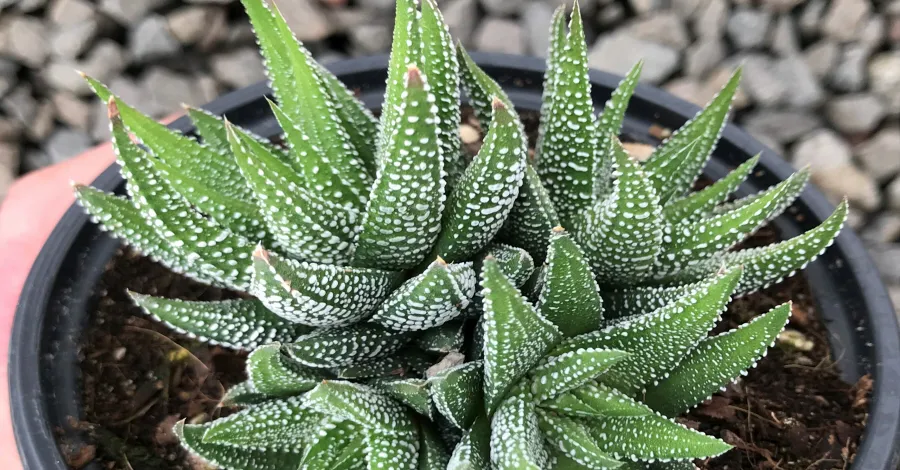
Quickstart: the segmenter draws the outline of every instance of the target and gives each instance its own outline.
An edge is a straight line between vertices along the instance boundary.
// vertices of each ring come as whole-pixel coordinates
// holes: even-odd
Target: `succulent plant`
[[[578,4],[567,27],[564,8],[554,13],[535,159],[528,159],[525,130],[509,97],[451,38],[434,1],[399,0],[383,108],[378,120],[295,39],[277,9],[259,0],[242,0],[256,32],[278,103],[270,102],[286,145],[277,145],[199,109],[188,109],[200,140],[172,131],[127,105],[96,80],[87,80],[109,107],[113,141],[130,198],[77,185],[76,197],[101,226],[145,255],[190,278],[245,294],[214,303],[131,295],[145,311],[179,331],[230,348],[248,351],[247,381],[229,390],[223,401],[246,409],[208,424],[178,424],[175,429],[185,448],[218,466],[235,469],[580,469],[678,469],[731,448],[722,441],[679,425],[673,418],[711,396],[755,364],[787,322],[791,305],[781,305],[735,330],[709,337],[732,295],[745,295],[793,274],[821,253],[839,232],[847,213],[846,201],[820,226],[790,240],[762,248],[735,250],[735,246],[786,209],[801,192],[809,175],[803,170],[774,187],[742,199],[728,200],[755,167],[755,157],[700,192],[691,189],[721,135],[740,76],[739,70],[707,107],[655,149],[647,162],[635,161],[619,142],[619,131],[641,71],[639,63],[620,84],[598,117],[594,111]],[[486,135],[478,155],[468,158],[459,143],[461,85]]]

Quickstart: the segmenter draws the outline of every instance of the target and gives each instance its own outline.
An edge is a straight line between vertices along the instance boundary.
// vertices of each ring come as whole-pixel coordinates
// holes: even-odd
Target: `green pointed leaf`
[[[418,63],[422,57],[421,44],[421,29],[419,25],[419,15],[416,0],[397,0],[392,41],[384,101],[381,116],[381,127],[377,143],[378,151],[376,159],[381,169],[385,155],[391,158],[391,153],[385,148],[391,135],[396,131],[400,119],[398,114],[404,100],[403,95],[406,88],[408,65]]]
[[[491,422],[490,448],[491,468],[495,470],[541,470],[547,462],[547,455],[543,448],[543,442],[538,423],[538,416],[534,406],[527,395],[519,394],[512,394],[499,405]]]
[[[251,201],[251,192],[244,181],[232,156],[208,146],[204,146],[195,140],[167,127],[154,119],[142,113],[116,97],[115,101],[123,122],[154,155],[170,166],[182,172],[186,176],[202,185],[223,202]],[[108,103],[114,96],[106,86],[91,77],[85,77],[89,85],[104,103]],[[232,211],[226,209],[221,212],[227,214]],[[191,194],[183,194],[185,198],[190,198]]]
[[[226,444],[203,442],[203,436],[209,425],[186,425],[183,420],[175,424],[174,431],[180,442],[188,451],[214,466],[238,470],[270,470],[292,468],[298,468],[300,461],[300,455],[294,452],[267,449],[241,448]]]
[[[704,338],[717,322],[740,278],[740,269],[734,269],[718,276],[708,283],[692,291],[677,301],[646,315],[624,319],[604,329],[568,340],[557,348],[556,354],[586,348],[610,348],[629,352],[629,356],[620,361],[598,380],[632,396],[642,390],[647,384],[651,384],[665,376],[690,351]]]
[[[427,330],[423,332],[414,340],[414,344],[420,349],[428,352],[445,354],[445,353],[462,350],[465,338],[464,323],[460,320],[452,320],[438,327]]]
[[[243,449],[254,448],[300,453],[303,449],[323,418],[323,415],[306,407],[306,397],[299,396],[273,400],[247,408],[230,416],[213,421],[203,436],[203,442],[207,444],[223,444]]]
[[[733,98],[741,78],[741,69],[737,69],[728,82],[709,104],[656,149],[644,165],[645,169],[660,181],[666,181],[665,187],[671,195],[678,196],[688,191],[711,155],[725,126]],[[696,142],[695,150],[687,154],[680,152],[691,142]]]
[[[420,444],[419,459],[417,470],[447,470],[447,465],[450,459],[450,455],[441,439],[433,429],[431,424],[421,423],[419,427]]]
[[[429,393],[428,384],[425,379],[413,378],[406,379],[380,379],[370,382],[371,386],[382,393],[405,405],[417,413],[427,417],[433,420],[433,405]]]
[[[541,401],[548,400],[568,391],[579,387],[595,379],[606,371],[614,364],[627,357],[628,353],[612,349],[590,349],[582,349],[548,357],[539,365],[529,372],[531,380],[531,390],[536,400]]]
[[[249,381],[245,381],[233,386],[227,390],[221,401],[221,406],[247,406],[259,404],[271,399],[264,394],[257,392]]]
[[[518,291],[503,274],[494,260],[486,259],[482,273],[482,284],[484,296],[484,351],[485,401],[488,414],[491,415],[515,383],[529,370],[561,339],[562,335],[553,323],[541,316]]]
[[[371,320],[388,328],[401,331],[420,331],[439,326],[459,316],[469,303],[475,291],[475,273],[469,262],[450,266],[440,259],[434,262],[421,274],[410,279],[394,291],[374,315]]]
[[[217,301],[189,301],[156,297],[129,292],[133,301],[147,313],[175,330],[209,343],[240,350],[252,350],[264,344],[275,342],[288,342],[307,332],[309,328],[283,320],[269,311],[257,299],[244,299]]]
[[[351,326],[326,329],[320,329],[299,338],[293,343],[284,345],[291,358],[309,367],[323,368],[347,366],[392,354],[409,342],[410,337],[405,333],[388,330],[374,324],[359,324]]]
[[[127,181],[127,188],[142,217],[154,226],[162,237],[181,251],[192,265],[197,266],[204,277],[216,279],[218,283],[240,290],[246,290],[249,284],[249,271],[247,267],[251,250],[249,241],[208,219],[193,209],[189,203],[162,179],[150,161],[151,157],[132,142],[124,126],[115,101],[110,101],[109,105],[113,143],[121,168],[122,175]]]
[[[669,416],[675,416],[693,407],[712,396],[714,392],[746,373],[749,368],[755,367],[757,361],[764,356],[786,324],[791,314],[791,303],[785,303],[743,325],[736,329],[705,339],[676,367],[658,384],[648,388],[644,400],[650,406],[659,412]]]
[[[416,470],[418,466],[419,454],[418,449],[419,443],[418,434],[415,429],[398,433],[374,427],[367,432],[367,470],[374,470],[392,469],[399,470]]]
[[[653,286],[639,286],[607,291],[603,293],[604,304],[608,315],[611,319],[618,319],[652,312],[673,302],[699,287],[703,282],[661,287]]]
[[[682,460],[704,458],[717,456],[731,449],[731,446],[718,439],[693,430],[657,414],[636,417],[614,417],[594,418],[584,421],[598,447],[615,458],[625,460]]]
[[[592,171],[593,175],[593,196],[595,200],[608,194],[611,188],[615,157],[608,150],[619,135],[628,105],[639,80],[644,61],[640,60],[633,67],[612,93],[610,98],[605,104],[602,112],[597,119],[597,141],[595,163]]]
[[[352,257],[353,245],[362,218],[356,209],[337,205],[322,198],[317,193],[304,188],[299,176],[275,154],[271,152],[252,137],[232,126],[228,126],[228,138],[236,159],[253,191],[259,208],[273,237],[284,250],[296,258],[321,262],[340,263],[348,261]]]
[[[340,121],[348,135],[353,146],[359,155],[359,158],[369,176],[375,176],[377,167],[375,142],[376,144],[378,136],[378,121],[367,107],[355,97],[354,92],[350,90],[332,73],[320,65],[318,68],[318,72],[330,90]]]
[[[809,180],[810,174],[808,166],[798,171],[787,180],[783,181],[785,194],[780,200],[778,204],[772,210],[766,219],[766,222],[771,221],[789,207],[799,196],[805,188]],[[764,196],[773,189],[771,187],[748,196],[744,197],[735,201],[723,204],[717,207],[713,211],[714,214],[723,214],[745,206]]]
[[[321,426],[310,438],[310,442],[303,455],[303,459],[300,469],[305,470],[359,470],[365,468],[364,462],[366,449],[366,441],[365,434],[360,426],[350,421],[331,421],[326,419],[322,421]]]
[[[400,435],[415,432],[415,426],[403,405],[367,386],[344,381],[326,381],[319,385],[307,394],[307,399],[310,407],[320,412],[333,417],[338,420],[349,420],[362,426],[368,433],[377,430],[390,434]]]
[[[636,162],[631,159],[618,141],[614,138],[612,150],[615,160],[614,164],[617,178],[614,182],[611,194],[590,208],[575,232],[576,239],[588,255],[599,284],[635,284],[645,279],[652,268],[663,239],[662,216],[657,194],[645,173]]]
[[[482,129],[489,129],[492,119],[494,98],[498,98],[518,120],[518,116],[512,102],[496,81],[489,76],[475,63],[461,44],[457,43],[456,47],[462,86],[469,99],[469,103],[473,108],[474,112],[480,123]]]
[[[556,96],[556,82],[561,72],[561,68],[557,66],[562,60],[562,56],[566,43],[566,31],[565,16],[566,10],[565,6],[561,5],[556,8],[551,18],[551,24],[549,34],[549,44],[544,75],[543,87],[540,116],[550,116]],[[544,145],[543,141],[549,125],[549,119],[540,119],[537,139],[535,147],[535,155],[539,158]]]
[[[742,295],[764,288],[792,275],[797,271],[804,269],[806,265],[824,252],[827,247],[831,245],[841,230],[848,214],[848,205],[845,199],[838,207],[833,214],[817,227],[789,240],[765,247],[748,249],[726,254],[723,260],[730,266],[743,266],[745,273],[736,291]]]
[[[453,188],[465,169],[459,133],[460,118],[459,95],[459,65],[450,32],[434,0],[424,0],[421,4],[421,29],[423,64],[423,70],[430,79],[429,84],[434,94],[440,133],[441,153],[447,178],[448,187]]]
[[[666,221],[671,224],[689,220],[695,221],[710,214],[717,205],[725,201],[730,194],[736,190],[746,179],[758,163],[759,154],[742,164],[723,178],[700,191],[690,193],[686,196],[670,202],[663,207],[663,215]]]
[[[598,287],[584,254],[581,250],[561,228],[557,227],[553,231],[547,256],[545,282],[539,295],[538,310],[543,316],[555,324],[565,336],[570,337],[596,330],[603,317],[603,306]]]
[[[398,120],[395,131],[386,138],[382,154],[381,169],[375,181],[363,221],[354,260],[354,265],[394,270],[408,269],[420,264],[430,250],[441,228],[441,215],[445,201],[443,172],[438,143],[437,119],[433,106],[434,97],[426,85],[426,77],[414,66],[410,66],[404,80],[406,86],[402,102],[397,110]]]
[[[186,109],[191,120],[200,136],[202,145],[210,147],[215,151],[228,154],[232,160],[234,158],[228,138],[225,119],[215,115],[201,108],[196,108],[188,106]],[[283,161],[288,162],[289,158],[284,149],[275,145],[268,140],[246,129],[241,128],[243,133],[250,136],[271,153],[275,154]],[[240,127],[233,124],[229,124],[233,126]]]
[[[374,269],[349,267],[298,261],[282,257],[258,247],[253,256],[253,277],[250,291],[271,310],[278,315],[292,322],[321,327],[343,326],[355,323],[366,317],[386,299],[399,280],[398,273]]]
[[[422,376],[427,369],[433,364],[433,358],[423,352],[407,346],[396,353],[389,356],[376,358],[341,368],[337,371],[337,378],[344,379],[362,379],[383,377],[391,380],[403,377],[415,377]]]
[[[185,275],[201,282],[218,285],[215,279],[207,276],[193,265],[184,254],[160,235],[149,221],[143,217],[139,210],[131,200],[87,186],[78,185],[74,188],[77,202],[100,224],[101,229],[123,240],[146,256],[162,264],[171,270]]]
[[[700,142],[700,137],[678,149],[672,159],[672,170],[657,172],[647,171],[648,178],[656,189],[659,199],[661,205],[666,205],[674,198],[682,197],[685,193],[684,189],[674,183],[674,181],[684,176],[684,168],[688,167],[699,158],[706,158],[705,156],[697,156],[705,150]]]
[[[475,421],[473,425],[464,435],[462,439],[456,446],[447,465],[446,470],[490,470],[490,446],[491,430],[489,421],[484,415],[480,415]]]
[[[477,417],[483,413],[482,402],[483,380],[482,363],[478,361],[465,363],[439,373],[428,379],[430,393],[437,410],[455,426],[464,430],[470,428]]]
[[[499,243],[493,243],[483,252],[485,256],[482,256],[477,269],[480,271],[480,264],[486,256],[492,256],[497,263],[499,268],[516,287],[522,287],[528,280],[534,271],[535,265],[531,256],[526,250],[516,247]]]
[[[549,243],[550,230],[560,224],[559,218],[546,190],[534,168],[529,163],[525,169],[525,176],[517,198],[498,237],[505,242],[522,248],[529,252],[536,264],[540,265],[544,261]]]
[[[276,343],[260,347],[253,351],[248,357],[246,366],[248,378],[248,382],[253,390],[270,397],[290,397],[310,390],[323,380],[329,378],[329,374],[325,374],[320,370],[309,369],[295,363],[283,353],[281,344]]]
[[[562,414],[575,417],[631,416],[644,416],[653,412],[650,408],[615,389],[599,383],[587,384],[551,399],[543,402],[540,407]]]
[[[451,193],[442,222],[443,229],[436,242],[435,253],[451,262],[466,260],[487,246],[503,225],[518,195],[524,172],[526,151],[524,137],[516,116],[498,99],[493,104],[494,115],[489,131],[480,150]]]
[[[538,409],[540,428],[548,442],[566,457],[589,469],[608,469],[620,467],[622,463],[597,446],[586,427],[576,420]]]

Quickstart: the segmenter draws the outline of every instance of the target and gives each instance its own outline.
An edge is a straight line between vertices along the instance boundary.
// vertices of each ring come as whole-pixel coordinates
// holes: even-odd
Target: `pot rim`
[[[65,261],[90,219],[76,204],[69,208],[55,227],[31,269],[20,297],[15,316],[9,354],[10,407],[18,451],[25,468],[66,469],[49,421],[47,403],[55,399],[54,391],[46,391],[41,375],[41,346],[49,304]],[[849,379],[867,369],[875,376],[868,420],[852,470],[891,470],[900,462],[900,329],[886,289],[862,242],[847,226],[826,254],[851,272],[852,278],[839,281],[855,282],[859,312],[851,314],[862,316],[869,341],[854,338],[852,342],[862,341],[874,360],[867,364],[859,348],[846,345],[854,354],[858,367],[849,362]],[[507,90],[513,102],[534,102],[536,77],[544,75],[544,59],[493,53],[472,53],[472,58],[493,76],[506,74],[503,81],[515,87]],[[720,147],[748,156],[761,153],[759,168],[781,181],[795,171],[788,163],[733,124],[729,124],[722,134]],[[629,108],[646,107],[655,119],[684,122],[702,108],[653,87],[639,83]],[[262,82],[223,95],[203,108],[215,114],[240,114],[270,91],[266,83]],[[380,55],[331,63],[326,67],[338,76],[375,74],[379,81],[375,87],[382,87],[389,56]],[[823,221],[835,208],[817,188],[809,186],[798,200],[817,221]],[[848,315],[839,304],[845,299],[837,292],[817,292],[815,296],[830,332],[835,332],[829,322]],[[622,77],[591,69],[590,77],[594,102],[603,102]],[[114,163],[91,184],[96,187],[111,191],[123,182]],[[823,260],[810,265],[807,273],[813,288],[818,282],[834,283],[826,268],[819,269]],[[171,128],[184,132],[194,129],[186,116],[170,124]],[[710,172],[722,175],[729,165],[711,161]],[[118,245],[107,243],[99,252],[110,256]],[[376,97],[368,97],[366,104],[374,107]],[[844,322],[835,329],[854,327]]]

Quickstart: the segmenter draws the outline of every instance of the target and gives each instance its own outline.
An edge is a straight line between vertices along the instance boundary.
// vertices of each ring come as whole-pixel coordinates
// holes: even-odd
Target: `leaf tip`
[[[418,66],[414,64],[407,65],[407,86],[412,87],[420,87],[425,86],[421,75],[421,71]]]
[[[114,96],[110,96],[107,102],[107,107],[108,115],[109,119],[114,119],[119,118],[120,114],[118,105]]]

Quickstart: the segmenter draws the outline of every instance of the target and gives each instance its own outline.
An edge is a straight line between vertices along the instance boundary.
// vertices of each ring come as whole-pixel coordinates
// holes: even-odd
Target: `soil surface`
[[[225,389],[243,380],[244,355],[201,343],[172,331],[142,314],[127,297],[127,289],[147,294],[186,299],[211,300],[236,296],[183,278],[126,249],[111,263],[97,290],[99,303],[83,342],[80,359],[84,388],[85,420],[72,420],[61,435],[71,436],[73,431],[87,439],[88,444],[75,444],[61,436],[62,447],[72,468],[81,468],[93,460],[108,469],[205,469],[202,463],[187,458],[170,429],[180,419],[201,423],[233,411],[218,406]],[[732,302],[719,329],[732,328],[788,300],[794,300],[789,341],[780,341],[748,375],[681,419],[684,424],[724,439],[736,448],[720,457],[697,463],[702,470],[767,469],[816,470],[849,468],[866,422],[871,380],[866,376],[856,384],[846,384],[840,378],[830,354],[827,332],[819,317],[804,276],[797,276],[763,291]],[[770,244],[780,238],[773,228],[764,228],[744,244],[750,246]],[[537,124],[535,113],[522,115],[533,147]],[[466,111],[463,121],[478,128],[471,111]],[[470,154],[478,150],[479,141],[465,144]]]

